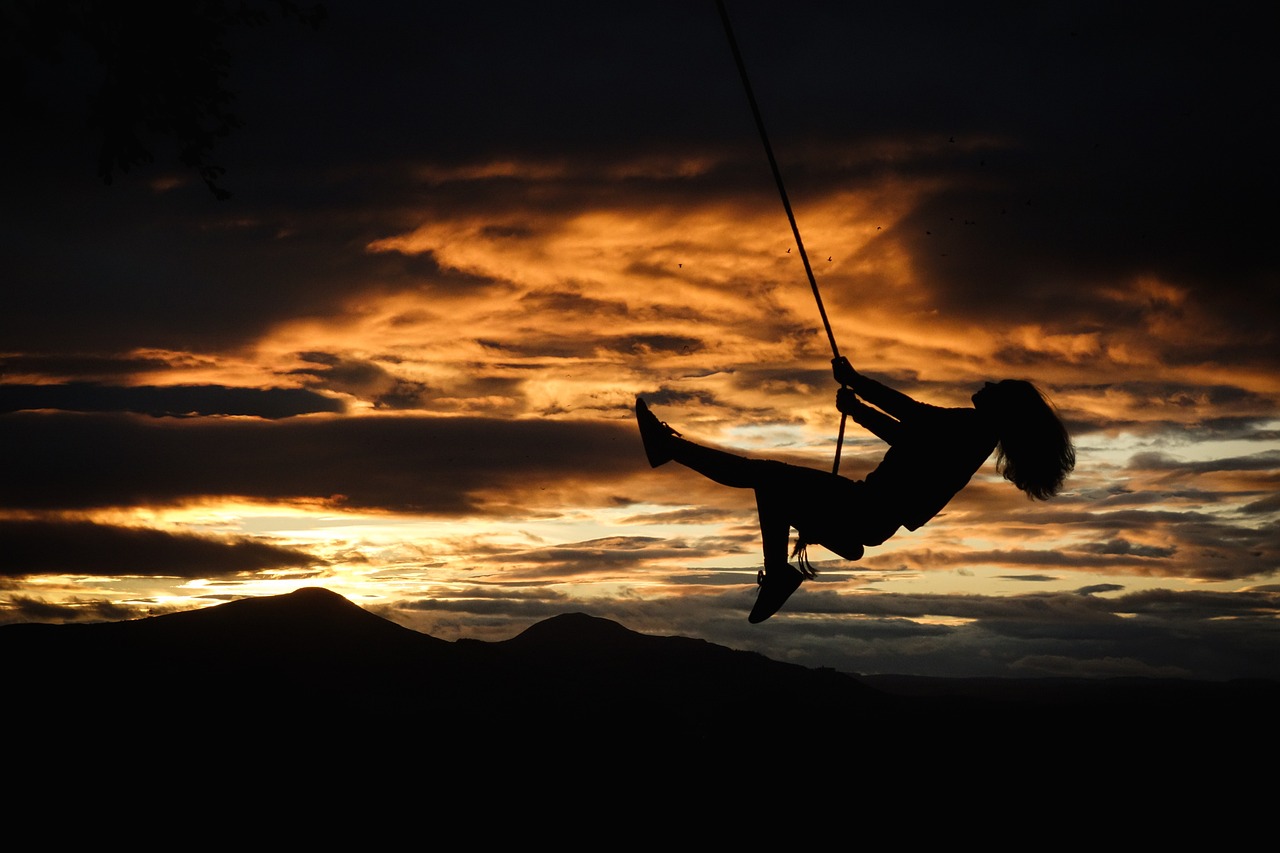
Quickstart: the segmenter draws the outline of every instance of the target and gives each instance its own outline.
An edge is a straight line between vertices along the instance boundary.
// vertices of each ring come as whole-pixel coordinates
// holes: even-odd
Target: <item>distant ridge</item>
[[[1132,681],[1102,682],[857,678],[827,669],[811,669],[696,639],[639,634],[609,620],[575,612],[549,618],[506,640],[449,642],[396,625],[323,588],[310,588],[279,596],[241,599],[203,609],[116,623],[0,626],[0,654],[5,662],[5,722],[39,742],[85,727],[152,742],[203,730],[278,747],[282,731],[412,733],[429,761],[564,759],[593,760],[604,743],[665,767],[716,758],[718,768],[759,763],[763,755],[784,765],[816,747],[809,760],[875,763],[880,774],[926,762],[1000,761],[1009,766],[1041,760],[1029,744],[1052,742],[1056,761],[1071,763],[1124,731],[1126,758],[1156,768],[1173,761],[1217,760],[1217,750],[1193,738],[1196,732],[1268,726],[1280,705],[1280,686],[1272,682],[1222,685]],[[1163,730],[1177,731],[1177,751],[1166,751]]]
[[[526,646],[539,645],[548,649],[571,650],[579,646],[578,640],[581,633],[590,632],[594,640],[608,640],[607,645],[612,646],[630,643],[637,644],[641,635],[634,632],[613,621],[578,612],[554,616],[531,626],[505,643]]]
[[[124,621],[65,625],[27,624],[0,626],[0,650],[19,648],[26,655],[51,654],[65,657],[61,665],[75,667],[81,659],[111,667],[112,661],[139,666],[198,664],[222,668],[262,666],[265,661],[301,665],[330,659],[349,660],[388,655],[398,658],[407,655],[438,653],[450,643],[400,626],[361,608],[333,591],[321,588],[304,588],[284,595],[239,599],[210,607]]]
[[[606,619],[575,612],[544,620],[505,642],[446,641],[398,626],[328,590],[308,587],[285,595],[242,599],[202,609],[123,622],[58,625],[23,624],[0,626],[0,652],[11,665],[8,682],[20,699],[15,710],[22,718],[43,723],[89,708],[119,724],[158,717],[198,723],[267,715],[287,718],[321,713],[383,724],[407,720],[424,727],[466,720],[470,726],[510,725],[514,707],[524,723],[546,732],[581,735],[587,731],[637,729],[665,738],[703,726],[706,733],[742,734],[764,717],[797,707],[822,705],[854,714],[872,706],[880,695],[846,675],[773,661],[757,653],[737,651],[693,638],[645,636]]]
[[[324,588],[308,587],[277,596],[245,598],[210,607],[137,620],[102,624],[102,631],[136,632],[141,639],[151,632],[162,634],[165,643],[178,642],[220,653],[231,651],[259,654],[272,649],[311,655],[331,654],[348,655],[380,651],[449,646],[447,642],[401,626],[365,610],[344,597]]]
[[[561,705],[587,728],[633,723],[673,737],[692,727],[750,737],[770,720],[793,719],[797,725],[812,711],[861,719],[879,715],[894,701],[845,674],[774,661],[758,653],[734,650],[699,639],[639,634],[609,620],[571,612],[535,624],[509,640],[491,643],[462,643],[499,678],[491,683],[512,686],[527,697],[538,697],[548,707]]]

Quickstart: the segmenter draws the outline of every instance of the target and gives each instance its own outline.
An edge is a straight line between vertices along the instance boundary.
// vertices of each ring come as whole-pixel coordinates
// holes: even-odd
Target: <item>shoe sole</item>
[[[758,624],[767,620],[779,611],[803,582],[803,575],[789,565],[786,569],[795,574],[793,586],[791,576],[770,582],[767,572],[760,586],[760,590],[755,604],[747,620],[752,624]]]
[[[658,420],[648,408],[644,401],[638,399],[636,405],[636,418],[647,458],[651,467],[656,468],[672,460],[672,454],[664,448],[667,439],[679,435],[675,431]]]

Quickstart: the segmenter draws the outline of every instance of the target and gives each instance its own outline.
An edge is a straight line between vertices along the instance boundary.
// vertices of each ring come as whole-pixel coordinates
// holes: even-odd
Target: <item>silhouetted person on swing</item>
[[[832,360],[835,379],[843,386],[836,396],[837,409],[891,445],[878,466],[859,482],[825,471],[769,460],[748,458],[691,442],[654,416],[642,399],[637,399],[636,414],[646,453],[652,468],[673,460],[725,486],[755,490],[765,569],[758,573],[759,594],[748,621],[758,624],[776,613],[804,580],[815,577],[805,551],[810,544],[820,545],[850,561],[861,559],[865,547],[884,543],[902,526],[914,531],[936,516],[967,483],[995,449],[997,470],[1030,498],[1044,500],[1056,495],[1075,462],[1074,448],[1065,427],[1046,397],[1031,382],[1010,379],[987,384],[972,396],[973,408],[944,408],[921,403],[855,371],[843,356]],[[792,556],[798,557],[799,569],[788,564],[788,547],[791,527],[799,533]]]

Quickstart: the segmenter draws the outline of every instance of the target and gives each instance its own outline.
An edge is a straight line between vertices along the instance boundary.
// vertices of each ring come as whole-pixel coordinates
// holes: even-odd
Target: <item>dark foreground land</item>
[[[503,642],[445,641],[397,626],[324,589],[306,589],[284,596],[241,600],[202,610],[126,622],[85,625],[22,624],[0,627],[0,649],[6,672],[5,728],[13,750],[70,741],[88,752],[103,746],[153,757],[189,748],[208,752],[329,763],[342,755],[438,773],[463,767],[624,767],[653,778],[719,780],[758,790],[764,779],[812,787],[816,774],[856,785],[916,784],[926,778],[998,778],[1017,791],[1041,785],[1071,786],[1084,773],[1092,786],[1126,788],[1144,780],[1177,786],[1178,780],[1235,779],[1240,768],[1272,764],[1280,682],[950,680],[855,676],[788,664],[694,639],[641,635],[610,621],[575,613],[553,617]]]

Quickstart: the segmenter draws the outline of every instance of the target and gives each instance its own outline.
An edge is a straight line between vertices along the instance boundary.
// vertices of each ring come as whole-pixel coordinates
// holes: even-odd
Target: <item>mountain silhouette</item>
[[[482,686],[489,691],[488,709],[503,707],[502,695],[516,689],[530,707],[540,708],[549,729],[569,728],[578,733],[609,730],[625,724],[670,740],[691,739],[703,743],[753,737],[769,720],[794,719],[798,724],[815,709],[857,716],[880,715],[894,700],[842,673],[779,662],[753,652],[737,651],[698,639],[643,635],[608,620],[573,612],[540,622],[509,640],[492,643],[458,641],[476,669],[489,674]]]
[[[596,760],[605,743],[654,769],[696,765],[704,772],[759,772],[763,757],[791,767],[801,754],[812,762],[874,764],[882,780],[891,767],[904,774],[922,762],[1033,762],[1048,738],[1059,763],[1085,759],[1099,743],[1125,732],[1128,755],[1143,754],[1148,768],[1210,756],[1187,732],[1267,724],[1275,717],[1280,689],[1273,683],[1100,682],[869,678],[791,664],[697,639],[640,634],[610,620],[575,612],[549,618],[504,641],[442,640],[392,623],[323,588],[306,588],[286,595],[241,599],[203,609],[116,623],[0,625],[0,654],[5,662],[5,717],[10,731],[57,733],[93,728],[120,738],[170,739],[205,730],[279,752],[283,731],[295,750],[310,742],[298,733],[340,731],[415,733],[416,747],[436,765],[480,761]],[[1176,752],[1165,752],[1159,731],[1182,731]]]
[[[294,719],[321,715],[380,724],[510,726],[513,721],[551,736],[576,738],[633,727],[647,736],[731,739],[746,733],[764,716],[807,705],[857,712],[880,704],[884,697],[847,675],[789,664],[695,639],[641,635],[607,619],[575,613],[550,618],[503,642],[446,641],[396,625],[323,588],[307,588],[285,595],[243,599],[203,609],[119,622],[87,624],[20,624],[0,626],[0,653],[8,663],[7,683],[18,700],[10,706],[15,718],[42,725],[90,717],[119,728],[181,720],[181,725],[228,725],[265,718]]]

